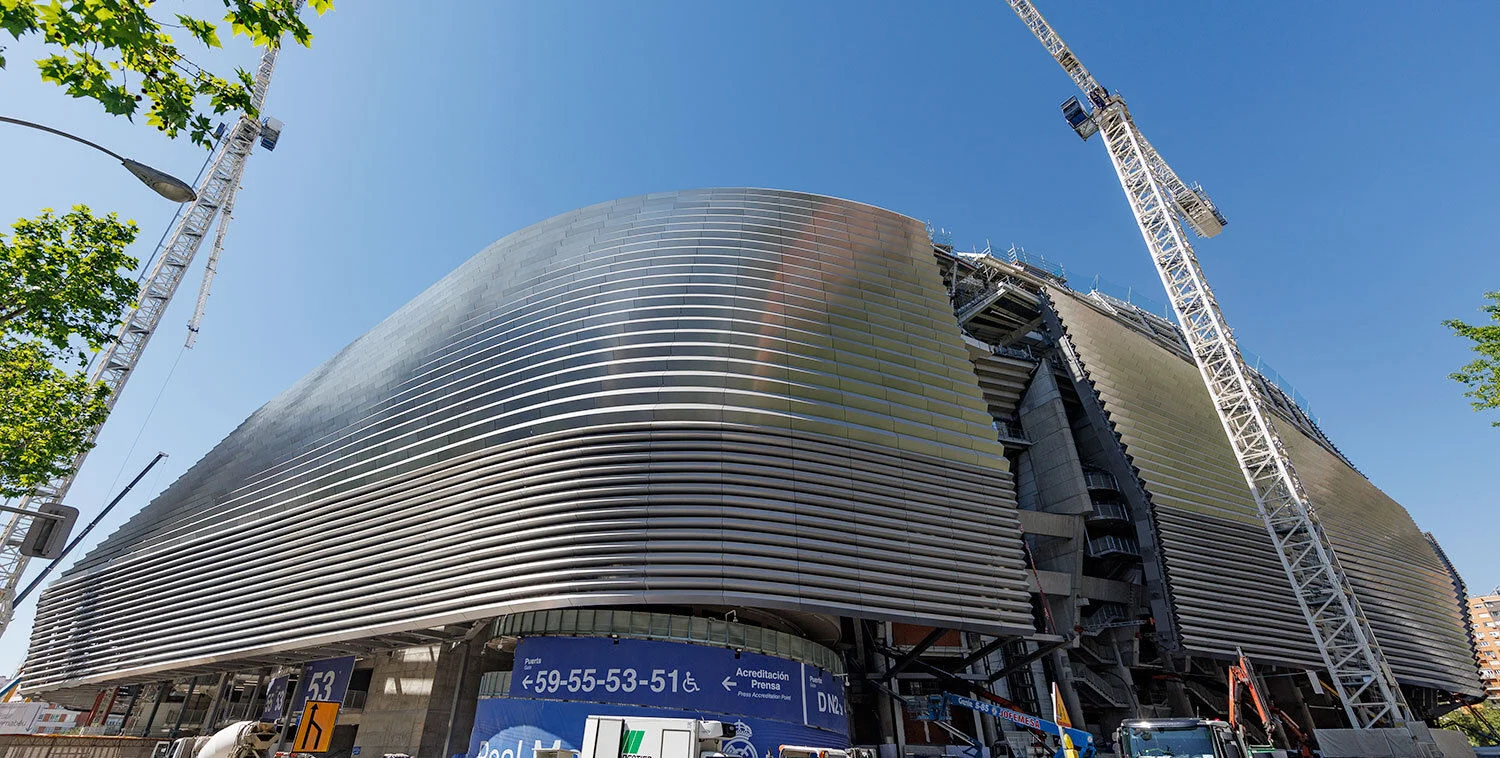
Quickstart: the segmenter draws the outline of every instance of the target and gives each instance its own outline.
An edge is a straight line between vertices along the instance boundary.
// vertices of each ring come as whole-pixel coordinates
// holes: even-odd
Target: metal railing
[[[1035,253],[1029,253],[1022,247],[1013,246],[1007,250],[1003,258],[1012,264],[1024,266],[1041,271],[1065,282],[1067,277],[1063,266],[1047,260],[1042,255]]]
[[[1092,512],[1085,519],[1089,521],[1104,520],[1123,521],[1131,521],[1131,516],[1127,508],[1124,504],[1116,502],[1094,502]]]
[[[1118,483],[1113,475],[1105,471],[1094,469],[1085,469],[1083,473],[1086,485],[1088,489],[1106,490],[1118,491]]]
[[[1240,352],[1248,367],[1261,376],[1269,384],[1280,390],[1291,401],[1306,414],[1309,420],[1315,425],[1319,422],[1307,398],[1299,392],[1291,382],[1287,380],[1256,354],[1241,347]]]
[[[1036,361],[1037,359],[1030,347],[1025,345],[1012,347],[1013,346],[995,345],[993,351],[994,354],[1030,361]]]
[[[992,425],[1001,440],[1014,440],[1024,442],[1030,442],[1019,422],[1012,420],[994,420]]]
[[[1140,289],[1127,286],[1118,285],[1103,279],[1096,274],[1092,282],[1091,291],[1100,293],[1113,299],[1133,306],[1152,315],[1165,319],[1170,322],[1174,320],[1174,315],[1170,307],[1164,303],[1144,294]]]
[[[1129,695],[1120,684],[1096,673],[1083,666],[1074,665],[1072,668],[1075,679],[1086,684],[1116,707],[1125,707],[1129,705]]]
[[[1099,604],[1092,608],[1090,613],[1086,614],[1083,619],[1085,627],[1098,627],[1126,620],[1129,615],[1127,608],[1123,604],[1111,602]]]
[[[1138,542],[1133,538],[1110,535],[1088,539],[1088,552],[1091,557],[1102,558],[1122,555],[1131,556],[1140,556],[1140,550]]]

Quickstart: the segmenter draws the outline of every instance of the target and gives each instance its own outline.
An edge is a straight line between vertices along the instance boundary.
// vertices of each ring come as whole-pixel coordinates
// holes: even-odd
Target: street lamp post
[[[122,156],[95,143],[71,134],[47,126],[9,117],[0,116],[0,121],[28,127],[48,132],[82,143],[107,154],[116,159],[132,174],[158,194],[167,199],[180,203],[196,200],[196,194],[192,187],[185,182],[162,171]]]

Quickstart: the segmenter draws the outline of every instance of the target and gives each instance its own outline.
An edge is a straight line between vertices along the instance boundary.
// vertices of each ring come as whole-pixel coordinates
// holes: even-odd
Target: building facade
[[[1318,656],[1204,389],[1171,320],[1098,291],[1074,291],[1060,269],[1021,255],[962,254],[933,241],[917,220],[850,201],[777,190],[712,189],[643,196],[592,206],[529,227],[496,242],[253,415],[193,468],[44,592],[26,666],[29,678],[58,697],[122,703],[126,732],[176,734],[262,713],[268,685],[310,661],[350,659],[336,741],[372,754],[487,755],[525,726],[569,743],[588,711],[695,714],[739,720],[749,756],[778,741],[876,744],[893,753],[944,754],[960,741],[993,748],[1030,739],[988,719],[959,717],[939,729],[915,707],[937,690],[977,687],[1034,710],[1057,681],[1076,719],[1102,733],[1127,716],[1223,712],[1225,663],[1241,648],[1267,673],[1273,697],[1308,727],[1340,725],[1342,713],[1313,682]],[[1452,576],[1408,514],[1354,469],[1286,390],[1265,381],[1282,434],[1408,697],[1423,715],[1435,715],[1481,692]]]
[[[1467,604],[1474,648],[1477,657],[1486,697],[1492,701],[1500,701],[1500,592],[1489,595],[1470,597]]]

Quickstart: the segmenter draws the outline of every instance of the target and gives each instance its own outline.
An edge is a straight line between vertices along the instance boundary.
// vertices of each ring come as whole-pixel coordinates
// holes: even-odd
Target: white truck
[[[603,716],[589,715],[586,721],[580,758],[715,758],[722,755],[723,742],[735,736],[734,726],[722,722],[694,719]]]
[[[244,721],[231,724],[211,735],[196,737],[179,738],[173,741],[166,754],[170,758],[259,758],[274,745],[280,731],[274,724],[254,721]]]

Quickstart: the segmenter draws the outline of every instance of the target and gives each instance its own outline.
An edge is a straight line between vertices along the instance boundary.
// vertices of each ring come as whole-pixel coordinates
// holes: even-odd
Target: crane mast
[[[210,167],[197,189],[197,194],[147,275],[137,300],[115,332],[114,338],[94,360],[89,375],[90,384],[99,383],[110,389],[105,400],[107,410],[111,411],[142,355],[216,217],[231,206],[251,150],[262,132],[262,124],[251,116],[241,114],[228,138],[220,141]],[[83,451],[75,457],[67,474],[40,486],[17,503],[18,512],[12,515],[0,535],[0,636],[13,617],[16,592],[30,558],[22,552],[22,536],[41,508],[62,502],[99,434],[100,425],[90,431]],[[261,57],[251,92],[251,101],[256,113],[262,108],[280,47],[272,44]],[[201,314],[201,310],[194,318],[193,328]],[[223,220],[220,227],[222,243]]]
[[[1064,105],[1064,114],[1085,139],[1096,131],[1101,134],[1118,177],[1245,478],[1349,721],[1357,729],[1405,725],[1412,716],[1382,650],[1295,470],[1186,236],[1184,221],[1202,236],[1211,237],[1221,231],[1224,221],[1202,190],[1183,183],[1138,130],[1123,99],[1100,86],[1029,0],[1008,0],[1009,4],[1094,106],[1092,113],[1078,111],[1076,99]]]

